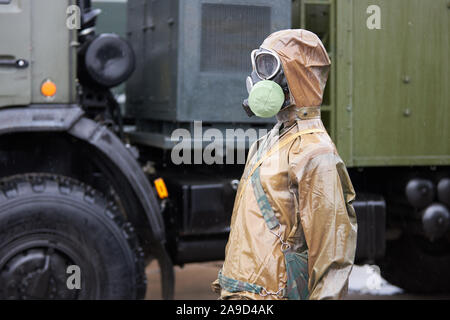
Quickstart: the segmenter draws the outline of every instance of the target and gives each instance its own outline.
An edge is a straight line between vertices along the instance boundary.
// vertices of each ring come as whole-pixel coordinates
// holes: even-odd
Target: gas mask
[[[249,97],[243,103],[243,107],[249,117],[255,115],[262,118],[270,118],[274,116],[284,107],[290,105],[289,92],[287,81],[284,74],[280,59],[275,52],[265,49],[258,49],[251,52],[252,70],[251,75],[247,77],[246,84]]]

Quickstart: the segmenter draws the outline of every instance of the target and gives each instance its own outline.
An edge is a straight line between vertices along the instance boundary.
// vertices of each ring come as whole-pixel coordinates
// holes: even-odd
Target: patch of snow
[[[356,264],[353,268],[349,278],[349,292],[353,292],[357,293],[375,295],[392,295],[399,294],[403,292],[403,290],[397,287],[390,284],[384,279],[380,276],[380,270],[378,266],[372,265],[356,266]]]
[[[121,104],[125,104],[126,102],[126,94],[122,94],[124,93],[117,95],[115,97],[118,103]]]

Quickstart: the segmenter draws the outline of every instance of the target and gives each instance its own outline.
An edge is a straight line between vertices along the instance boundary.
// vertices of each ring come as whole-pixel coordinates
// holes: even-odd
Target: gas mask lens
[[[278,70],[278,66],[276,58],[272,55],[268,54],[261,54],[256,57],[255,61],[256,65],[256,69],[258,73],[259,76],[264,79],[268,79],[275,75]]]
[[[263,80],[269,80],[273,78],[280,71],[281,63],[277,55],[269,51],[252,51],[252,60],[254,69],[259,77]]]

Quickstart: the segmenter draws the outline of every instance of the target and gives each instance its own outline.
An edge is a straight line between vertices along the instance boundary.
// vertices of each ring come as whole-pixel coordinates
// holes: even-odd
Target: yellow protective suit
[[[233,210],[230,233],[223,267],[219,273],[219,279],[212,284],[213,290],[220,294],[220,299],[287,299],[283,292],[287,284],[287,273],[284,252],[287,248],[306,257],[305,278],[305,289],[309,299],[340,299],[347,292],[348,278],[353,265],[356,246],[356,216],[351,204],[356,196],[346,169],[320,119],[320,107],[330,65],[330,60],[322,43],[316,35],[305,30],[283,30],[270,35],[260,47],[275,51],[279,55],[289,87],[293,105],[284,109],[277,115],[278,123],[267,135],[254,143],[250,148],[245,169],[239,185]],[[270,230],[257,201],[257,194],[251,181],[257,166],[259,170],[260,184],[279,223],[279,228]],[[248,286],[260,288],[256,290],[248,290]]]

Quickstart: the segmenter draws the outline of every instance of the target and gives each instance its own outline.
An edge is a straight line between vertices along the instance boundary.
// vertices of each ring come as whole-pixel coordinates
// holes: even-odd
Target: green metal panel
[[[352,12],[352,0],[336,1],[336,43],[337,41],[336,50],[336,103],[336,145],[340,155],[348,166],[353,166],[353,161],[352,157],[353,151],[352,121],[353,119],[352,113],[353,105],[352,95],[353,97],[352,72],[352,32],[353,25]]]
[[[75,47],[71,45],[71,41],[76,40],[76,30],[69,30],[66,25],[68,5],[76,3],[72,0],[42,0],[38,1],[26,0],[12,0],[7,4],[0,4],[0,59],[26,59],[30,65],[24,69],[18,69],[11,67],[0,66],[0,106],[25,105],[32,103],[58,104],[65,103],[71,103],[75,101],[75,76],[76,56]],[[40,94],[41,83],[50,78],[57,85],[57,92],[54,98],[46,98]]]
[[[68,6],[76,2],[72,0],[41,0],[37,1],[29,0],[23,0],[21,3],[30,2],[32,9],[32,25],[31,34],[32,62],[31,66],[32,78],[31,87],[32,99],[31,103],[38,103],[63,104],[75,102],[76,54],[75,42],[76,38],[76,30],[69,30],[67,27],[67,10]],[[50,99],[43,96],[40,92],[41,83],[47,79],[51,79],[57,85],[57,92],[55,97]]]
[[[24,59],[31,63],[31,52],[30,48],[31,34],[31,5],[30,1],[25,1],[13,0],[8,4],[0,4],[0,59],[6,59],[11,60]],[[14,67],[0,66],[0,107],[10,105],[29,104],[31,100],[31,68],[17,69]]]
[[[337,123],[338,129],[337,146],[348,165],[359,166],[402,165],[431,165],[450,164],[449,99],[449,11],[447,0],[356,0],[337,1],[337,46],[338,50],[337,73],[338,106]],[[381,30],[368,30],[366,23],[369,16],[366,12],[368,5],[379,5],[381,12]]]

